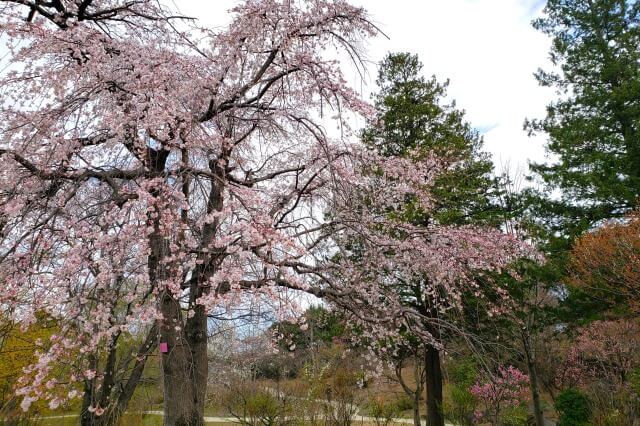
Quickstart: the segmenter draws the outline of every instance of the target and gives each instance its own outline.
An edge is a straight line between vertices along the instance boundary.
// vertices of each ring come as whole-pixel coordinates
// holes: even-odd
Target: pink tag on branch
[[[160,345],[160,352],[163,353],[168,353],[168,343],[164,342],[161,342]]]

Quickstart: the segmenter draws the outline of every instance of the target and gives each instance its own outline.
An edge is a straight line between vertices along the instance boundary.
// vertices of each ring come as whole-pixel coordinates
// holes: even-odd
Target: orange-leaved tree
[[[594,232],[586,233],[576,241],[571,253],[570,267],[572,284],[584,289],[590,294],[607,303],[628,307],[635,314],[640,313],[640,212],[636,211],[621,222],[607,224]]]

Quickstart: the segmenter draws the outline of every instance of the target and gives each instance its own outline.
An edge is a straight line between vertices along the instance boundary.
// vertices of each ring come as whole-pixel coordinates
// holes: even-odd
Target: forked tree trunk
[[[161,354],[164,401],[164,424],[168,426],[204,426],[204,405],[206,393],[206,379],[208,372],[207,356],[206,352],[207,318],[203,307],[190,303],[194,313],[185,322],[180,302],[176,296],[163,287],[175,272],[166,261],[171,252],[169,243],[160,223],[161,212],[157,210],[148,214],[149,222],[154,227],[149,239],[150,254],[148,260],[149,280],[161,291],[159,295],[159,309],[162,316],[160,327],[160,343],[167,345],[167,351]],[[158,173],[163,173],[170,150],[160,150],[148,149],[148,165]],[[199,294],[198,280],[194,280],[189,293],[190,302],[195,301]],[[219,202],[221,190],[217,186],[213,185],[211,190]],[[150,192],[155,197],[162,197],[160,191],[155,189]],[[188,181],[183,189],[188,199]]]
[[[424,371],[420,361],[419,357],[416,357],[414,365],[414,378],[416,385],[415,390],[413,394],[414,401],[413,402],[413,410],[414,426],[421,426],[420,411],[420,399],[422,394],[424,383],[423,379],[424,377]]]
[[[180,301],[165,288],[159,296],[159,308],[162,318],[160,325],[160,342],[162,346],[166,345],[167,351],[162,353],[161,362],[162,366],[164,404],[164,424],[168,426],[199,426],[204,425],[204,396],[207,388],[197,386],[201,383],[198,379],[202,373],[207,374],[207,364],[200,365],[202,345],[194,339],[201,334],[206,337],[206,318],[202,319],[205,311],[196,308],[194,317],[188,318],[185,325]],[[149,271],[151,281],[157,283],[166,282],[169,273],[163,260],[168,252],[168,242],[160,236],[158,223],[156,221],[156,233],[150,237],[151,254],[149,258]],[[206,360],[206,346],[204,356]]]
[[[133,365],[126,381],[117,383],[115,379],[117,373],[115,370],[118,334],[112,344],[107,359],[107,363],[103,373],[104,378],[99,390],[94,390],[90,383],[86,381],[83,399],[81,407],[80,426],[109,426],[116,425],[128,407],[134,392],[141,378],[148,358],[157,346],[158,334],[157,323],[154,323],[143,342],[133,356]],[[88,410],[95,399],[99,401],[99,406],[107,410],[100,416]],[[114,396],[112,391],[114,387],[119,388],[116,401],[110,401]],[[97,360],[93,360],[93,365],[97,367]],[[127,369],[131,363],[126,363]]]
[[[420,411],[420,399],[423,388],[423,381],[424,375],[422,374],[421,361],[416,357],[414,364],[414,376],[416,387],[414,388],[409,387],[402,377],[403,363],[404,360],[400,360],[397,364],[395,369],[395,373],[398,380],[406,394],[412,398],[413,404],[413,412],[414,426],[421,426]]]
[[[443,394],[442,390],[443,384],[439,350],[433,346],[429,345],[425,350],[426,387],[427,426],[444,426],[444,416],[442,410]]]
[[[187,284],[189,290],[188,305],[192,313],[185,321],[183,314],[183,307],[175,295],[166,290],[162,291],[159,297],[162,317],[161,328],[161,343],[166,344],[168,350],[162,354],[162,365],[164,404],[164,425],[169,426],[204,426],[204,410],[208,372],[207,345],[207,317],[204,306],[197,303],[205,290],[203,285],[213,274],[220,258],[216,257],[212,259],[207,255],[202,255],[201,264],[192,272],[192,277]],[[155,283],[166,282],[173,274],[164,260],[170,253],[169,243],[163,235],[159,221],[160,211],[148,216],[155,230],[150,237],[150,246],[151,252],[148,261],[150,280]],[[206,205],[207,214],[222,211],[225,174],[227,169],[230,152],[229,147],[217,159],[209,161],[209,169],[219,178],[212,181]],[[165,150],[157,151],[149,150],[149,162],[159,174],[164,170],[169,151]],[[217,219],[211,223],[205,224],[202,229],[201,244],[202,248],[208,248],[215,237],[219,224]],[[181,188],[185,199],[189,199],[189,181],[186,177]],[[188,151],[182,150],[182,160],[188,165]],[[183,223],[187,224],[187,212],[183,209],[181,216]],[[228,137],[232,137],[232,128],[224,134]],[[152,191],[153,196],[161,196],[157,191]]]

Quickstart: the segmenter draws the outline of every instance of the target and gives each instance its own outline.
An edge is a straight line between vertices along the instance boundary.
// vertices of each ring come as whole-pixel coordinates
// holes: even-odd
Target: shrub
[[[240,424],[248,426],[256,426],[260,425],[269,426],[280,426],[286,424],[286,418],[290,409],[288,401],[275,395],[267,389],[260,389],[255,387],[255,384],[241,383],[231,387],[225,399],[225,404],[230,413],[237,419]]]
[[[555,404],[555,407],[559,415],[557,426],[588,426],[591,413],[590,402],[588,396],[582,392],[576,389],[571,388],[565,390],[558,394]]]
[[[475,361],[470,358],[463,358],[463,359],[452,362],[447,365],[447,372],[449,380],[452,384],[459,385],[465,387],[471,387],[475,382],[478,376],[478,370]]]
[[[413,400],[409,397],[406,395],[402,395],[396,399],[395,403],[399,412],[405,411],[414,409],[413,408]]]
[[[450,384],[445,386],[445,397],[443,403],[443,409],[445,416],[451,420],[454,425],[471,426],[474,420],[474,413],[478,403],[478,399],[470,392],[468,388],[461,385]]]
[[[478,376],[478,372],[476,364],[472,358],[466,358],[447,363],[447,372],[449,380],[449,384],[444,388],[445,394],[443,411],[446,417],[450,419],[455,425],[469,426],[473,424],[475,410],[478,404],[478,398],[473,395],[469,389],[476,381]]]
[[[468,390],[482,402],[485,408],[485,413],[476,412],[476,420],[487,420],[494,424],[499,424],[501,410],[506,407],[519,405],[527,398],[528,392],[528,376],[513,366],[505,367],[500,367],[497,375],[486,382],[478,381]]]
[[[386,400],[380,396],[372,397],[369,403],[370,416],[373,417],[376,426],[387,426],[392,424],[394,418],[399,416],[400,411],[397,402]]]
[[[356,374],[342,369],[337,369],[328,380],[325,390],[325,397],[328,402],[326,406],[325,415],[327,424],[333,426],[347,426],[351,425],[358,410],[357,397],[356,392],[358,388],[358,379]]]
[[[611,389],[608,383],[595,382],[590,385],[588,396],[589,394],[590,422],[595,426],[627,426],[636,424],[639,417],[639,410],[637,398],[631,387],[632,386],[619,386],[615,389]]]
[[[529,413],[526,404],[521,404],[517,406],[512,406],[505,408],[502,412],[500,416],[500,426],[527,426],[528,424]]]

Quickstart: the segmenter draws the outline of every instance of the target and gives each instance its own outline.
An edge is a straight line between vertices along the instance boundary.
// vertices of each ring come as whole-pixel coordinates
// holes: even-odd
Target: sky
[[[492,154],[498,173],[506,166],[512,171],[526,171],[528,161],[545,161],[544,147],[545,135],[530,138],[523,130],[524,118],[542,118],[545,114],[545,107],[554,97],[553,89],[539,87],[532,74],[539,68],[550,68],[548,57],[550,39],[532,28],[530,21],[541,14],[545,0],[350,0],[353,4],[361,6],[368,10],[372,20],[386,35],[370,40],[365,46],[368,62],[368,74],[363,82],[353,66],[345,65],[343,70],[348,81],[368,100],[376,89],[377,64],[389,52],[407,52],[418,54],[424,65],[423,72],[426,77],[434,75],[441,81],[450,79],[449,98],[467,112],[467,119],[484,137],[486,150]],[[227,12],[237,0],[165,0],[172,3],[184,14],[198,18],[205,26],[223,27],[230,19]]]
[[[547,57],[551,40],[531,27],[531,21],[541,14],[546,0],[351,0],[351,3],[367,9],[373,21],[388,37],[381,36],[369,41],[366,47],[369,66],[368,78],[363,83],[354,68],[345,65],[344,71],[348,81],[368,100],[375,89],[376,65],[389,52],[408,52],[418,54],[424,65],[423,74],[428,77],[434,74],[440,81],[450,79],[449,97],[467,112],[467,120],[484,135],[485,149],[492,154],[497,171],[507,166],[513,171],[525,171],[529,160],[544,161],[544,135],[530,138],[523,129],[524,118],[542,118],[545,114],[545,107],[555,97],[552,89],[539,87],[532,74],[539,68],[551,68]],[[205,25],[222,26],[228,21],[227,10],[235,4],[235,0],[219,0],[207,2],[204,8],[202,0],[173,0],[184,14],[198,17]]]

